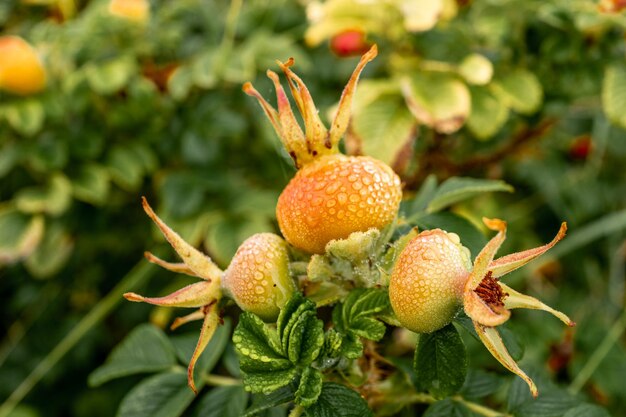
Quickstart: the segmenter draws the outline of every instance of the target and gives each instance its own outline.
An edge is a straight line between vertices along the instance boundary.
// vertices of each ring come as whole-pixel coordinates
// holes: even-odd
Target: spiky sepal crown
[[[376,57],[378,52],[375,44],[361,58],[351,77],[343,91],[336,114],[329,131],[322,122],[312,98],[305,84],[291,69],[295,62],[293,58],[284,63],[278,61],[278,64],[285,74],[293,97],[304,121],[305,131],[303,132],[293,113],[287,96],[276,73],[268,69],[267,75],[275,85],[278,111],[266,101],[250,82],[244,83],[243,90],[246,94],[256,98],[263,109],[297,168],[299,168],[320,156],[338,152],[338,144],[347,129],[351,114],[351,104],[359,77],[365,65]]]

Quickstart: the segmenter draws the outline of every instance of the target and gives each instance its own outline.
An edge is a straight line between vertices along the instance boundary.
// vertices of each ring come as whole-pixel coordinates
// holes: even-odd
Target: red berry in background
[[[344,31],[332,37],[330,41],[330,47],[333,53],[340,57],[348,57],[361,55],[369,50],[371,44],[366,41],[366,36],[363,31],[356,29]]]
[[[582,161],[587,159],[592,150],[593,146],[592,140],[590,136],[586,135],[574,139],[569,148],[569,155],[571,159],[576,160]]]

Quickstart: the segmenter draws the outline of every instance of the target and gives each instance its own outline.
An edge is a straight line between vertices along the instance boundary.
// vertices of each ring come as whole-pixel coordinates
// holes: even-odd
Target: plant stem
[[[238,379],[230,377],[219,375],[211,374],[207,374],[203,377],[205,384],[213,386],[232,386],[241,385],[242,381]]]
[[[486,417],[513,417],[509,414],[503,413],[501,412],[476,403],[471,402],[466,400],[460,396],[454,396],[453,400],[463,404],[465,406],[470,410],[476,413]]]
[[[0,417],[7,417],[24,398],[51,369],[83,338],[85,334],[106,317],[117,305],[123,299],[121,295],[146,281],[156,269],[153,265],[142,260],[119,282],[117,286],[90,311],[48,354],[31,372],[0,407]]]
[[[300,405],[296,405],[291,411],[288,417],[300,417],[304,411],[304,407],[303,407]]]
[[[575,394],[579,392],[589,379],[608,353],[615,343],[622,335],[626,329],[626,311],[625,309],[621,315],[611,328],[603,340],[577,375],[569,388],[570,393]]]

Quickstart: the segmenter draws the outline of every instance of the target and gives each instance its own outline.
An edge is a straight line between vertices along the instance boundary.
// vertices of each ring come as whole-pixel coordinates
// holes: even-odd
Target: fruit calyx
[[[298,169],[310,162],[323,155],[338,153],[338,144],[347,129],[350,119],[352,98],[355,92],[358,79],[365,65],[376,57],[378,52],[377,46],[373,45],[361,58],[351,77],[343,91],[339,104],[337,112],[329,130],[325,127],[320,118],[314,102],[305,84],[290,68],[296,63],[292,57],[284,63],[277,62],[287,78],[292,95],[302,117],[304,121],[304,133],[298,123],[291,109],[289,100],[281,84],[278,75],[269,69],[267,75],[275,85],[278,110],[271,106],[249,82],[244,84],[243,91],[247,94],[257,99],[262,108]]]

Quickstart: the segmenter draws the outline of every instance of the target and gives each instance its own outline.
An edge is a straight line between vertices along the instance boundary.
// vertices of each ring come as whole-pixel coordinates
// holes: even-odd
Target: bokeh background
[[[356,97],[352,125],[345,142],[345,152],[371,154],[392,165],[402,178],[408,198],[426,184],[456,176],[501,179],[514,186],[516,192],[489,194],[454,207],[449,214],[479,224],[482,216],[507,219],[510,234],[502,253],[534,247],[551,239],[561,221],[568,221],[570,235],[546,257],[511,277],[514,286],[569,314],[579,325],[572,331],[538,313],[517,312],[510,324],[525,347],[524,362],[566,389],[621,416],[626,405],[625,297],[626,221],[626,2],[619,0],[378,0],[283,1],[257,0],[4,0],[0,1],[0,175],[0,416],[112,416],[141,375],[89,387],[88,376],[132,329],[147,321],[167,330],[173,312],[123,301],[120,294],[131,288],[149,294],[168,293],[188,280],[147,265],[142,255],[145,249],[173,257],[140,207],[143,194],[172,227],[225,267],[240,242],[256,231],[277,231],[274,213],[276,198],[295,171],[257,104],[240,89],[249,80],[269,99],[273,91],[264,71],[291,56],[327,121],[359,56],[371,43],[377,43],[381,54],[365,71]],[[26,67],[16,70],[26,79],[16,87],[13,49],[21,49],[22,61],[42,68],[29,79]],[[478,364],[501,371],[480,345],[469,349]],[[217,369],[234,369],[229,349]],[[200,415],[195,401],[185,413]]]

